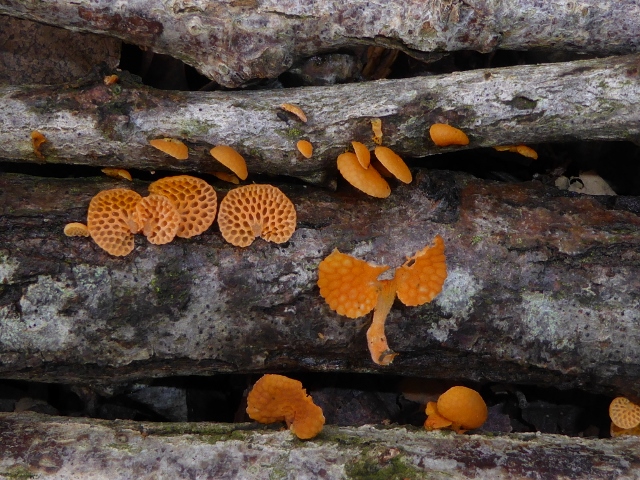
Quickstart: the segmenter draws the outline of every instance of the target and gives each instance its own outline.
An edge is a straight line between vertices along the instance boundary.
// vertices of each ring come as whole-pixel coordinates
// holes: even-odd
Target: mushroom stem
[[[385,366],[390,364],[394,359],[397,354],[390,349],[388,345],[386,335],[384,330],[385,322],[396,296],[396,284],[395,280],[384,280],[380,281],[381,286],[374,312],[372,324],[367,331],[368,346],[374,363]]]

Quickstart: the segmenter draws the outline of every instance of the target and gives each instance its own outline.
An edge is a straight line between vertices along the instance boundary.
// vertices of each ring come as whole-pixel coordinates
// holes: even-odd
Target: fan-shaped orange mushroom
[[[427,417],[424,424],[425,429],[430,430],[441,429],[446,428],[452,425],[452,421],[445,418],[438,413],[437,406],[437,402],[428,402],[426,405],[425,412]]]
[[[430,416],[437,415],[434,419],[425,421],[425,428],[429,429],[449,427],[459,433],[478,428],[483,425],[488,416],[488,410],[486,404],[478,392],[472,389],[462,386],[454,386],[440,396],[434,408],[433,402],[427,405],[426,413]],[[452,423],[449,425],[443,425],[441,418]]]
[[[611,403],[609,409],[609,414],[613,424],[622,429],[631,429],[640,425],[640,406],[635,404],[625,397],[616,397]]]
[[[261,423],[271,423],[285,421],[289,429],[300,439],[309,439],[315,437],[322,430],[325,420],[321,408],[314,404],[312,399],[306,392],[299,381],[280,375],[266,374],[255,383],[247,398],[247,407],[246,411],[250,418]]]
[[[64,230],[64,234],[70,237],[81,236],[86,237],[90,236],[87,226],[82,223],[74,222],[65,225]]]
[[[118,168],[102,168],[104,169],[100,170],[108,176],[115,178],[122,178],[127,180],[132,181],[132,177],[131,175],[127,170]]]
[[[301,121],[305,123],[307,122],[307,118],[305,113],[304,112],[299,106],[288,103],[280,104],[280,108],[297,116]]]
[[[538,156],[537,152],[532,148],[525,145],[507,145],[503,146],[495,146],[494,149],[498,151],[507,151],[517,153],[526,157],[536,160]]]
[[[469,140],[466,134],[462,131],[449,125],[440,123],[437,123],[430,126],[430,136],[433,142],[438,146],[463,145],[469,145]]]
[[[310,141],[304,140],[299,140],[297,143],[297,148],[302,155],[306,158],[310,158],[313,154],[313,146]]]
[[[134,246],[133,234],[138,228],[134,216],[135,207],[142,197],[133,190],[119,188],[101,191],[90,200],[87,218],[87,225],[90,235],[98,245],[112,255],[117,256],[125,256],[133,250]]]
[[[219,162],[228,168],[242,180],[244,180],[248,177],[248,172],[245,160],[243,156],[230,146],[224,145],[218,145],[210,150],[210,154]]]
[[[376,157],[385,168],[399,180],[407,184],[412,181],[412,175],[409,169],[401,157],[391,150],[389,147],[377,146],[374,152]]]
[[[215,219],[217,208],[217,195],[212,186],[200,178],[186,175],[181,175],[162,178],[150,184],[148,188],[150,193],[161,195],[166,197],[173,203],[181,217],[180,225],[176,235],[182,238],[188,238],[201,234],[209,228]]]
[[[218,217],[218,222],[222,235],[226,241],[236,246],[245,247],[250,245],[259,236],[265,240],[276,243],[283,243],[289,240],[296,228],[296,212],[293,203],[281,190],[274,186],[263,184],[253,184],[239,187],[230,191],[222,200]]]
[[[153,244],[160,245],[168,243],[172,241],[176,235],[181,224],[181,217],[178,211],[172,202],[166,196],[155,194],[151,194],[141,199],[136,206],[134,218],[143,234],[147,237],[148,241]]]
[[[350,152],[346,152],[338,156],[337,163],[338,170],[347,181],[356,188],[371,196],[378,198],[385,198],[389,196],[391,192],[390,186],[374,168],[363,168],[355,154]]]
[[[397,295],[401,302],[408,306],[415,306],[430,302],[441,290],[447,275],[444,251],[444,241],[439,235],[434,238],[434,246],[428,246],[418,252],[412,257],[408,258],[406,263],[396,270],[395,277],[397,281]]]
[[[352,145],[357,158],[361,166],[365,169],[369,168],[370,162],[370,153],[367,147],[363,143],[356,141],[352,141]]]
[[[179,140],[171,138],[164,138],[160,139],[149,140],[150,145],[159,150],[179,160],[184,160],[188,159],[188,147],[184,143]]]

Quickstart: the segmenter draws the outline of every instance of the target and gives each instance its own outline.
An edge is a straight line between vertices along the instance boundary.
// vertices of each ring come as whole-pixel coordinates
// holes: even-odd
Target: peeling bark
[[[418,172],[412,185],[395,187],[390,198],[378,201],[353,192],[332,192],[301,186],[282,186],[298,210],[298,229],[287,244],[275,245],[259,240],[244,250],[224,243],[216,227],[197,237],[157,247],[137,237],[135,252],[124,258],[110,257],[89,239],[64,237],[64,223],[84,220],[89,200],[98,190],[124,184],[110,179],[42,179],[5,174],[0,177],[0,348],[0,376],[37,381],[111,383],[158,376],[300,370],[384,373],[582,388],[605,393],[638,394],[640,334],[640,218],[637,198],[580,196],[536,183],[498,184],[448,172]],[[396,303],[386,322],[389,344],[399,355],[389,367],[374,366],[369,357],[364,334],[371,317],[350,320],[333,313],[320,297],[316,286],[318,262],[335,248],[371,262],[395,267],[438,235],[445,240],[449,276],[440,295],[430,304],[413,308]],[[134,187],[144,194],[146,186],[138,181]]]
[[[363,44],[377,45],[400,49],[419,58],[429,52],[468,50],[488,52],[498,49],[541,49],[574,50],[605,55],[637,52],[640,45],[640,5],[634,0],[583,0],[579,2],[542,2],[535,0],[508,2],[496,0],[394,0],[386,2],[314,0],[260,0],[238,1],[180,0],[132,0],[116,3],[106,0],[64,2],[57,0],[30,2],[22,0],[2,0],[0,13],[29,19],[70,29],[105,34],[176,57],[193,66],[205,75],[226,86],[234,87],[256,78],[274,78],[289,68],[296,60],[322,52]]]
[[[470,148],[498,145],[575,140],[640,140],[640,55],[596,60],[462,72],[447,75],[327,87],[264,91],[226,92],[171,92],[152,90],[127,82],[108,87],[101,82],[77,87],[8,87],[0,90],[0,142],[4,147],[1,156],[12,161],[40,161],[33,152],[29,135],[33,129],[42,132],[49,140],[41,148],[48,162],[131,168],[205,172],[222,168],[209,156],[208,149],[217,144],[232,145],[246,157],[250,172],[292,176],[318,183],[326,182],[335,175],[335,159],[355,139],[373,147],[370,119],[382,117],[385,144],[406,157],[419,157],[453,150],[435,147],[427,134],[429,125],[439,122],[450,123],[464,130],[471,139]],[[164,136],[183,139],[190,146],[190,159],[181,163],[150,147],[147,140]],[[310,120],[304,124],[292,117],[282,121],[279,105],[285,102],[294,103],[302,107]],[[304,160],[294,145],[302,137],[314,143],[314,157]]]
[[[328,425],[319,436],[309,441],[296,440],[289,431],[276,431],[252,424],[173,423],[169,424],[65,418],[28,414],[0,414],[0,478],[36,475],[40,478],[89,478],[93,479],[170,478],[262,479],[283,478],[399,478],[515,479],[528,477],[535,471],[536,478],[607,479],[636,479],[640,471],[640,440],[636,438],[589,439],[543,434],[515,434],[492,437],[426,431],[416,428],[337,427]]]

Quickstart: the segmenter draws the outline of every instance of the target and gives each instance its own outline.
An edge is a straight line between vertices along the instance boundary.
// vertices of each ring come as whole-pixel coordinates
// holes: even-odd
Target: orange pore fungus
[[[145,235],[150,243],[160,245],[168,243],[172,241],[176,235],[181,223],[181,217],[178,211],[174,205],[167,197],[156,194],[152,194],[141,199],[136,206],[135,213],[135,219],[141,232]]]
[[[74,222],[65,225],[64,230],[64,234],[70,237],[81,236],[86,237],[90,236],[87,226],[82,223]]]
[[[40,152],[40,147],[43,143],[47,141],[45,136],[41,133],[35,130],[30,133],[31,135],[32,145],[34,153],[38,158],[44,160],[44,155]]]
[[[181,217],[180,224],[176,236],[183,238],[188,238],[201,234],[209,228],[215,219],[217,208],[217,194],[211,185],[199,178],[187,175],[164,177],[149,185],[149,192],[167,197],[173,203]]]
[[[236,246],[245,247],[250,245],[259,236],[265,240],[276,243],[283,243],[289,240],[296,228],[296,212],[293,203],[281,190],[274,186],[263,184],[253,184],[232,189],[222,200],[218,217],[218,222],[222,235],[226,241]]]
[[[179,160],[184,160],[188,159],[188,147],[184,143],[179,140],[171,138],[165,138],[161,139],[157,139],[149,141],[150,145],[159,150]]]
[[[369,195],[378,198],[385,198],[389,196],[391,192],[390,186],[374,168],[363,168],[355,154],[350,152],[346,152],[338,156],[337,163],[337,167],[341,174],[351,185]]]
[[[433,419],[427,418],[425,424],[425,428],[429,429],[442,428],[450,428],[459,433],[478,428],[483,425],[488,416],[488,410],[486,404],[478,392],[472,389],[462,386],[456,386],[451,388],[441,395],[434,407],[433,402],[429,402],[425,411],[429,417],[435,415]],[[442,420],[451,421],[450,425],[446,425]]]
[[[135,207],[142,197],[136,192],[131,190],[118,188],[99,192],[90,202],[87,217],[87,225],[90,235],[96,243],[110,254],[116,256],[125,256],[133,250],[134,246],[133,232],[137,232],[137,224],[134,218]]]
[[[313,153],[313,146],[310,141],[304,140],[299,140],[297,143],[297,148],[302,155],[306,158],[311,158],[311,157]]]
[[[221,163],[229,169],[242,180],[246,179],[248,175],[248,169],[244,157],[234,149],[232,147],[225,145],[219,145],[210,149],[210,153],[214,158],[214,159]]]
[[[306,392],[299,381],[280,375],[266,374],[255,383],[247,398],[247,407],[246,411],[250,418],[261,423],[271,423],[284,421],[292,432],[300,439],[310,439],[319,434],[323,427],[325,420],[321,408],[314,404],[312,399]]]
[[[431,126],[429,132],[432,140],[437,146],[464,145],[469,145],[469,140],[466,134],[462,131],[456,128],[446,124],[437,123],[432,125]]]
[[[624,397],[616,397],[611,403],[609,409],[609,414],[613,424],[622,429],[631,429],[640,425],[640,406],[632,402],[628,399]]]
[[[132,177],[130,173],[126,170],[125,169],[113,168],[102,168],[104,169],[100,170],[108,176],[116,178],[122,178],[127,180],[132,181]]]
[[[444,241],[439,235],[434,238],[433,246],[428,246],[418,252],[412,257],[408,258],[407,262],[396,270],[397,290],[398,297],[406,306],[417,306],[431,301],[441,290],[447,275],[446,264],[444,252]]]

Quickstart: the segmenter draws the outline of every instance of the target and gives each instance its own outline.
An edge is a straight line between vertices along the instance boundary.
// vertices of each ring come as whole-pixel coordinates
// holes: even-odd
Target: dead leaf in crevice
[[[615,191],[611,188],[607,182],[594,171],[589,171],[585,172],[581,172],[579,176],[570,178],[568,184],[568,191],[591,195],[616,195]]]

